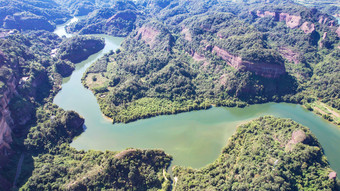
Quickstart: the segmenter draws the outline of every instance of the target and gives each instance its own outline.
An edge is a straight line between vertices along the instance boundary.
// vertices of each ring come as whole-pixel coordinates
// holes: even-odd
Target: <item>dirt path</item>
[[[13,188],[16,188],[17,179],[19,178],[21,171],[22,164],[24,159],[24,153],[22,153],[19,160],[17,167],[16,175],[13,183]]]
[[[328,114],[316,106],[312,108],[317,111],[323,115],[324,114]]]
[[[174,186],[173,191],[177,190],[176,189],[177,181],[178,181],[178,177],[174,177]]]
[[[327,105],[321,102],[318,103],[323,107],[326,108],[328,112],[329,112],[333,115],[338,118],[340,118],[340,114],[336,112],[329,108],[328,107]]]
[[[168,178],[166,176],[166,171],[163,167],[163,177],[164,177],[167,182],[168,180]]]

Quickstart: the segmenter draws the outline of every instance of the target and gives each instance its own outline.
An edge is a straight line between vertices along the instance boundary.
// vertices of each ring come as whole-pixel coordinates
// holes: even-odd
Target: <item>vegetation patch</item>
[[[180,167],[175,167],[173,171],[177,180],[176,189],[181,190],[245,190],[254,189],[279,190],[277,189],[290,190],[302,190],[315,189],[336,190],[336,180],[328,176],[333,172],[330,168],[319,144],[308,128],[302,126],[288,119],[280,119],[269,116],[265,116],[238,127],[236,133],[229,139],[228,143],[217,160],[212,164],[198,170],[190,168]]]

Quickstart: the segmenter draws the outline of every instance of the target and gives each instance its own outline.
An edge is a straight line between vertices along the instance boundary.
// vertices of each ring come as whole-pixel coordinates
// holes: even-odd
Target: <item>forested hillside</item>
[[[58,53],[57,53],[60,58],[64,60],[68,60],[74,63],[78,63],[86,59],[91,55],[98,52],[105,47],[105,43],[103,38],[87,36],[76,36],[68,39],[65,39],[60,45],[58,49]]]
[[[53,0],[27,0],[29,1],[13,0],[8,1],[6,0],[0,0],[0,26],[8,29],[29,30],[44,30],[53,31],[55,27],[55,24],[60,24],[65,22],[71,17],[68,11],[65,7],[62,7]]]
[[[209,108],[213,106],[244,107],[248,105],[273,101],[304,104],[307,109],[312,110],[332,122],[340,124],[339,112],[340,108],[339,90],[340,68],[340,28],[334,16],[338,13],[338,7],[317,4],[317,8],[307,7],[289,0],[230,1],[208,0],[142,0],[138,1],[118,0],[0,0],[0,190],[205,190],[337,190],[336,173],[331,170],[320,145],[310,130],[290,120],[271,117],[262,117],[239,127],[215,162],[202,169],[194,169],[177,166],[173,172],[174,178],[167,173],[173,157],[160,150],[143,150],[136,148],[128,148],[122,151],[77,151],[69,144],[84,131],[84,118],[74,111],[65,111],[53,103],[53,98],[61,88],[62,78],[70,76],[76,64],[102,49],[106,43],[102,38],[87,36],[81,34],[103,34],[125,37],[120,49],[111,52],[89,67],[82,79],[83,84],[94,92],[103,113],[117,123],[131,121],[154,116]],[[75,16],[82,16],[79,21],[68,26],[67,31],[80,35],[70,38],[61,38],[52,32],[57,24],[63,23]]]
[[[44,31],[31,31],[23,34],[16,31],[2,30],[4,37],[0,39],[0,55],[1,112],[0,119],[1,123],[0,172],[0,190],[10,190],[16,175],[16,169],[20,156],[24,156],[23,165],[19,179],[15,180],[20,188],[23,184],[22,190],[56,190],[69,189],[73,190],[102,188],[107,189],[121,189],[126,188],[147,190],[146,189],[160,188],[169,189],[171,184],[170,177],[163,176],[163,170],[169,166],[172,158],[162,151],[152,150],[140,150],[132,149],[120,152],[108,152],[104,153],[94,151],[86,152],[73,150],[69,145],[75,136],[80,135],[83,131],[84,119],[73,111],[65,111],[52,103],[53,97],[60,88],[62,77],[70,75],[74,68],[74,64],[67,60],[78,61],[70,58],[78,58],[76,50],[80,50],[89,55],[103,48],[104,44],[103,39],[88,37],[77,37],[62,40],[55,34]]]
[[[281,190],[337,190],[334,183],[335,179],[330,178],[332,172],[324,158],[320,145],[316,139],[307,128],[287,119],[279,119],[269,116],[265,116],[240,126],[235,134],[229,139],[228,143],[217,160],[212,164],[199,170],[180,167],[175,167],[173,175],[177,177],[176,190]]]
[[[153,18],[140,21],[137,28],[131,32],[122,45],[121,49],[102,59],[92,66],[84,76],[84,84],[96,94],[102,110],[104,114],[112,118],[116,122],[126,122],[157,115],[174,113],[196,109],[208,108],[210,105],[237,106],[243,107],[247,104],[261,103],[271,101],[280,101],[297,103],[309,105],[320,100],[336,110],[339,109],[339,37],[339,26],[334,18],[315,9],[308,8],[286,1],[271,3],[238,3],[211,1],[201,1],[197,4],[190,1],[173,1],[158,6],[152,3],[146,4],[141,3],[136,6],[145,6],[145,14],[153,15]],[[339,122],[337,118],[327,117],[332,121]],[[322,70],[328,70],[325,74]]]

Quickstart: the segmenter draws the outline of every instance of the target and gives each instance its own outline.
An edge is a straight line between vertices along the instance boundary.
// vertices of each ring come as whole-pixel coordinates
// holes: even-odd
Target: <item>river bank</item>
[[[97,35],[104,37],[106,42],[105,48],[100,52],[89,57],[87,60],[76,65],[76,69],[69,78],[65,78],[61,90],[54,99],[54,103],[67,110],[74,110],[85,118],[86,131],[72,142],[71,146],[77,149],[92,150],[123,150],[127,148],[131,148],[153,149],[158,148],[163,150],[174,157],[173,164],[200,168],[212,162],[217,158],[228,139],[235,132],[237,125],[264,115],[272,115],[285,118],[290,118],[305,126],[309,127],[316,136],[322,145],[333,169],[340,173],[340,165],[338,162],[340,159],[340,132],[337,127],[329,123],[320,117],[310,112],[298,105],[283,103],[272,103],[253,105],[243,108],[232,108],[214,107],[208,110],[193,111],[174,115],[165,115],[137,121],[126,124],[115,124],[104,118],[95,97],[90,90],[83,87],[81,80],[83,74],[90,65],[109,51],[114,50],[118,48],[123,39],[112,37],[105,35]]]

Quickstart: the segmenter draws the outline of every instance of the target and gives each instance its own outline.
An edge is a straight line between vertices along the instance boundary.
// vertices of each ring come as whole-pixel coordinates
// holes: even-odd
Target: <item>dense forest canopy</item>
[[[189,168],[177,167],[174,170],[174,176],[179,177],[175,189],[184,190],[259,190],[263,189],[268,190],[306,190],[310,189],[323,190],[336,190],[332,181],[328,176],[331,170],[326,168],[327,163],[322,155],[322,151],[318,142],[308,129],[290,120],[265,116],[238,127],[237,132],[233,135],[217,160],[212,164],[199,170]]]
[[[308,106],[320,101],[337,110],[339,109],[339,49],[339,26],[334,17],[317,10],[298,5],[290,1],[256,2],[248,1],[240,3],[213,1],[200,1],[196,3],[192,1],[143,1],[137,2],[136,7],[142,7],[144,11],[137,14],[137,19],[128,20],[134,23],[134,29],[129,34],[118,51],[108,55],[93,65],[84,76],[84,84],[96,94],[102,110],[104,114],[112,118],[116,122],[126,122],[157,115],[174,113],[196,109],[208,108],[209,105],[238,106],[243,107],[247,104],[260,103],[271,101],[283,101],[304,104]],[[113,18],[105,17],[97,12],[83,19],[78,23],[96,25],[111,22]],[[70,30],[82,32],[91,28],[77,28],[81,26],[75,23]],[[323,63],[327,63],[327,68],[332,68],[326,73],[319,72],[321,68],[325,68]],[[129,2],[123,9],[136,10]],[[329,120],[339,123],[339,119],[325,115]],[[109,33],[108,31],[102,30],[92,32]],[[152,14],[152,18],[144,17]],[[109,11],[115,12],[116,7]]]

